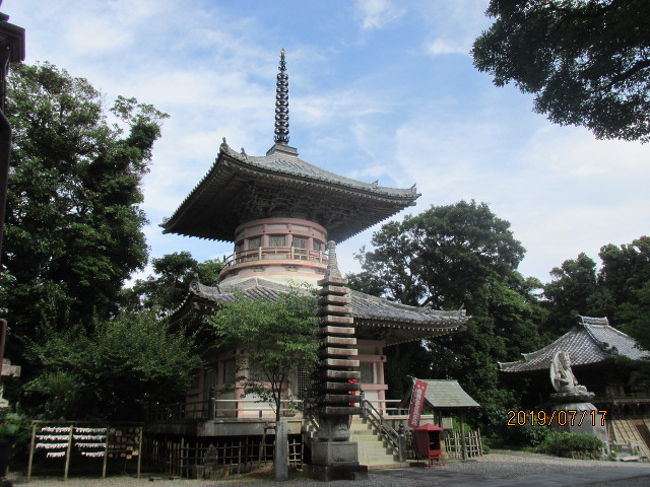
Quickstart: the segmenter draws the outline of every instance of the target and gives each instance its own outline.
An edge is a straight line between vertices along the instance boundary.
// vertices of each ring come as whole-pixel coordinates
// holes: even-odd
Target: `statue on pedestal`
[[[550,410],[555,418],[551,426],[553,430],[566,432],[589,434],[598,437],[606,446],[608,439],[607,430],[600,411],[591,403],[596,394],[589,392],[585,385],[580,385],[572,371],[569,353],[565,351],[557,351],[553,356],[549,371],[551,383],[556,392],[550,395]],[[581,419],[576,421],[576,417]]]
[[[553,357],[550,367],[550,377],[553,387],[558,394],[565,394],[575,396],[589,395],[590,394],[584,385],[580,385],[572,371],[571,366],[569,353],[564,351],[557,351]]]

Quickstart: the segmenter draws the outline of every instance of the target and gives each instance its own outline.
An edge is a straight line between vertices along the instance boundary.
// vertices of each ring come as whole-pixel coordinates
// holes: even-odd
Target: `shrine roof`
[[[457,380],[419,379],[414,377],[412,382],[421,381],[427,384],[425,395],[425,401],[434,409],[449,409],[475,407],[480,407],[480,404],[475,401],[461,386]],[[410,392],[409,392],[403,402],[407,402],[410,397]]]
[[[521,373],[548,370],[554,354],[559,351],[565,351],[569,353],[571,366],[591,365],[601,363],[614,356],[621,356],[636,360],[640,360],[650,358],[650,353],[637,347],[634,339],[621,331],[609,325],[607,318],[600,318],[581,316],[579,324],[550,344],[536,351],[529,353],[522,353],[523,360],[498,363],[500,371],[508,373]]]
[[[359,335],[361,331],[387,340],[387,345],[391,345],[448,334],[459,330],[468,319],[464,310],[451,311],[435,310],[431,308],[405,305],[357,291],[351,290],[351,309]],[[309,290],[298,287],[293,287],[259,278],[253,278],[234,284],[222,284],[215,286],[206,286],[197,282],[192,284],[185,305],[196,298],[214,303],[235,301],[238,293],[254,299],[277,300],[280,295],[291,291],[308,294]],[[184,307],[182,305],[177,312]]]
[[[172,233],[218,240],[234,241],[236,227],[250,220],[276,216],[304,218],[321,224],[328,230],[329,238],[340,242],[414,204],[419,195],[415,187],[400,189],[380,186],[374,183],[365,183],[324,170],[299,158],[295,149],[278,143],[264,156],[252,156],[234,151],[225,142],[221,144],[215,163],[170,218],[163,222],[164,233]]]

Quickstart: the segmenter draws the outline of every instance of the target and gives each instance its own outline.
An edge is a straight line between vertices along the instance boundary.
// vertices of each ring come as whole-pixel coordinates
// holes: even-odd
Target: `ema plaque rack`
[[[77,422],[57,422],[33,421],[28,465],[27,480],[31,480],[35,455],[43,456],[47,460],[54,461],[58,459],[64,461],[64,471],[63,480],[67,480],[72,458],[76,456],[84,458],[102,460],[102,478],[106,477],[108,459],[137,460],[136,477],[140,478],[143,426],[139,423],[120,423],[104,424]]]

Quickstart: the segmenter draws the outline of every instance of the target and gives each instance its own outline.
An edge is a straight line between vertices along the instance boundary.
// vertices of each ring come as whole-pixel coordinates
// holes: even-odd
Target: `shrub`
[[[550,432],[546,438],[537,448],[538,452],[564,457],[579,458],[599,458],[601,454],[601,448],[603,448],[603,442],[594,436],[586,434],[559,432]]]

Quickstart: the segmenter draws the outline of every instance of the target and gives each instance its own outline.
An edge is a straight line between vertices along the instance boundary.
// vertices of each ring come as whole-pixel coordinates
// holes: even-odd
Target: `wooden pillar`
[[[109,448],[109,428],[107,425],[105,436],[105,447],[103,460],[102,473],[102,478],[106,478],[107,468],[107,464]]]
[[[139,480],[140,477],[141,471],[141,464],[143,452],[142,450],[143,444],[143,429],[142,425],[139,429],[139,439],[138,454],[139,452],[137,463],[137,471],[136,476]]]
[[[183,475],[184,463],[184,445],[185,447],[184,437],[181,437],[180,443],[179,462],[179,474],[182,478]]]
[[[74,426],[70,424],[70,429],[67,448],[65,465],[64,474],[64,481],[67,480],[69,468],[70,459],[72,446],[72,442]]]
[[[36,428],[36,424],[32,422],[32,431],[30,447],[29,458],[28,462],[27,479],[28,483],[31,479],[31,476],[33,463],[33,459],[35,447]]]
[[[464,429],[464,411],[461,410],[460,417],[461,426],[460,430],[461,438],[461,445],[462,459],[464,462],[467,458],[467,447]]]

